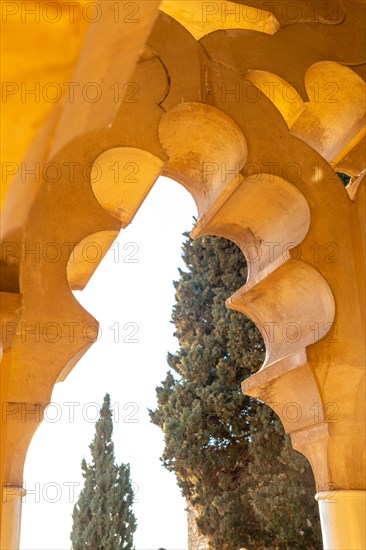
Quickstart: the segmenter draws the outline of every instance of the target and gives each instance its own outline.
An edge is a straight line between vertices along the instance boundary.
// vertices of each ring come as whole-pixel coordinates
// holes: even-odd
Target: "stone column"
[[[342,491],[323,492],[317,493],[316,498],[319,503],[320,518],[321,522],[324,550],[364,550],[365,546],[366,526],[366,491],[360,490],[346,490]]]
[[[4,484],[2,491],[2,506],[1,529],[0,547],[5,550],[15,550],[19,549],[21,520],[22,500],[26,493],[22,486],[8,484]]]

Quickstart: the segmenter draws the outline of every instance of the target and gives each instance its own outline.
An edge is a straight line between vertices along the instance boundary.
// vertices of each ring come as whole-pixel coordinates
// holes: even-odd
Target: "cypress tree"
[[[71,535],[72,550],[84,550],[89,548],[93,550],[133,550],[133,535],[136,528],[136,520],[132,510],[133,496],[129,465],[122,464],[119,466],[115,464],[114,447],[112,436],[113,429],[112,412],[110,406],[110,396],[106,394],[96,426],[95,436],[90,446],[92,461],[90,465],[83,459],[82,466],[84,485],[73,511],[73,523]]]
[[[197,525],[201,533],[208,538],[211,550],[236,550],[241,547],[254,548],[274,547],[295,549],[315,548],[320,541],[319,521],[314,496],[315,489],[310,481],[305,489],[300,485],[299,478],[312,480],[311,468],[303,457],[291,449],[280,422],[275,414],[263,404],[242,394],[241,383],[246,377],[259,369],[264,359],[264,344],[260,334],[252,322],[240,313],[226,309],[225,300],[246,282],[247,274],[245,259],[236,245],[226,239],[210,236],[202,237],[194,241],[186,235],[182,255],[187,270],[179,270],[180,280],[175,282],[176,300],[172,316],[179,344],[178,353],[168,355],[169,371],[161,386],[156,389],[158,404],[156,410],[150,412],[151,420],[163,430],[165,437],[165,447],[162,459],[164,466],[175,473],[183,495],[188,499],[198,513]],[[284,498],[281,507],[275,503]]]

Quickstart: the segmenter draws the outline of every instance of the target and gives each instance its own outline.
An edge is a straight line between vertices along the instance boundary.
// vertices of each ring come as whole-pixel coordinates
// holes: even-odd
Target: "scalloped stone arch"
[[[361,105],[364,67],[362,8],[359,2],[335,3],[337,15],[330,18],[323,1],[314,17],[310,3],[295,22],[283,12],[284,0],[272,9],[280,28],[272,35],[245,29],[216,30],[196,41],[188,29],[161,13],[150,37],[158,2],[143,2],[141,23],[127,28],[128,38],[111,32],[111,13],[90,31],[74,77],[83,83],[100,78],[105,94],[99,105],[66,102],[41,135],[26,162],[56,163],[63,168],[56,186],[46,174],[39,185],[35,178],[23,188],[20,176],[12,191],[5,215],[6,273],[16,292],[2,293],[6,329],[15,323],[17,331],[7,340],[1,366],[3,404],[10,421],[3,423],[2,482],[13,486],[18,500],[21,494],[22,468],[27,444],[40,422],[22,422],[21,407],[28,406],[41,416],[56,381],[64,378],[78,359],[95,340],[98,328],[96,320],[83,309],[71,293],[71,286],[83,286],[91,275],[82,251],[94,241],[107,249],[110,238],[131,220],[160,171],[172,176],[193,194],[201,215],[194,236],[212,231],[239,243],[251,263],[250,281],[230,299],[229,306],[249,313],[261,325],[279,323],[279,335],[266,331],[267,355],[264,367],[243,384],[243,390],[274,407],[297,448],[310,459],[321,494],[335,486],[364,498],[365,482],[361,468],[354,469],[351,456],[363,457],[357,430],[365,425],[359,396],[364,379],[364,260],[360,253],[363,249],[365,179],[362,175],[347,193],[328,161],[334,159],[338,166],[349,166],[351,175],[364,174],[365,162],[361,138],[364,109]],[[254,99],[244,93],[251,81],[263,82],[262,71],[302,87],[330,77],[344,82],[345,115],[309,102],[305,88],[294,110],[285,111],[263,93]],[[140,163],[143,181],[136,194],[133,185],[122,196],[110,168],[112,163]],[[110,102],[107,95],[116,80],[126,86],[132,79],[141,93],[137,101]],[[255,257],[248,252],[248,242],[260,247],[271,237],[281,248],[264,256],[263,264],[254,267]],[[286,404],[296,398],[303,415],[296,424],[290,423],[283,412]],[[347,548],[347,532],[339,531],[325,539],[326,548]],[[336,423],[328,422],[326,405],[336,399],[340,406]],[[353,518],[362,518],[361,505],[341,509],[350,526]],[[46,327],[60,339],[56,346],[46,339],[36,341]],[[34,254],[12,254],[8,245],[19,246],[19,242]],[[68,324],[76,322],[75,341],[68,342]],[[57,262],[49,252],[55,244],[62,248]],[[319,415],[315,420],[310,411],[312,404],[319,403]],[[103,167],[99,186],[97,175],[98,160]],[[70,259],[73,250],[78,261],[73,266]],[[320,494],[321,510],[327,505]],[[133,76],[132,70],[143,51]],[[72,179],[69,165],[75,166]],[[349,40],[354,30],[355,44]],[[118,48],[119,56],[109,55]]]

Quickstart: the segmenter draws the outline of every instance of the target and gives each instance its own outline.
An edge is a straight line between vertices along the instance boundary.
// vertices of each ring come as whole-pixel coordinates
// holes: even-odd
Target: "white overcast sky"
[[[46,418],[37,431],[30,446],[26,462],[24,479],[27,492],[22,513],[21,550],[70,550],[71,513],[82,484],[80,464],[83,457],[89,458],[89,444],[93,438],[98,406],[102,403],[105,393],[110,393],[115,415],[114,434],[116,462],[129,462],[136,493],[134,509],[139,524],[134,538],[136,550],[187,550],[187,526],[185,503],[176,484],[175,476],[164,469],[159,460],[163,450],[163,437],[159,428],[150,423],[147,410],[156,405],[155,388],[164,378],[168,369],[166,358],[167,352],[177,350],[177,340],[173,337],[174,327],[170,322],[174,296],[173,280],[178,278],[177,265],[183,267],[181,256],[182,233],[191,228],[196,209],[192,198],[184,188],[167,178],[160,178],[153,188],[130,226],[123,230],[84,291],[75,293],[78,300],[100,323],[101,329],[100,339],[85,355],[63,383],[56,384]]]

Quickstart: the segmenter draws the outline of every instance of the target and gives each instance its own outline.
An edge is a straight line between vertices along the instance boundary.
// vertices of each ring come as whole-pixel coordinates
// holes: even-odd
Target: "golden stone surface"
[[[100,244],[100,261],[120,229],[130,222],[159,174],[175,178],[194,196],[200,216],[192,235],[217,234],[237,242],[247,259],[250,272],[247,283],[228,300],[228,306],[249,315],[261,329],[267,348],[266,360],[259,372],[243,382],[243,391],[266,402],[279,415],[296,448],[306,456],[312,465],[319,494],[335,489],[359,495],[342,501],[357,524],[360,514],[359,496],[365,492],[365,268],[365,4],[357,1],[313,2],[255,2],[239,2],[163,1],[143,0],[132,2],[102,0],[96,4],[95,12],[85,12],[85,2],[79,2],[72,19],[60,0],[60,20],[50,23],[57,13],[42,12],[44,2],[3,2],[2,23],[3,36],[2,201],[1,317],[3,353],[1,367],[1,487],[21,487],[26,451],[57,381],[63,380],[96,338],[98,323],[77,303],[70,290],[84,288],[97,266],[86,262],[79,250],[91,240]],[[17,548],[20,511],[20,491],[2,503],[2,546]],[[37,324],[62,326],[59,344],[41,343],[29,329]],[[336,526],[326,520],[323,524],[324,542],[345,548]],[[351,548],[366,548],[360,524]],[[39,22],[24,12],[24,6],[35,9],[40,4]],[[335,169],[353,176],[346,190]],[[57,248],[57,261],[46,261],[50,242]],[[51,102],[47,93],[63,90],[62,100]],[[66,323],[75,322],[75,337],[71,343]],[[125,167],[127,172],[116,178],[110,166]],[[34,410],[33,420],[24,420],[24,410]],[[82,329],[89,325],[87,341]]]

